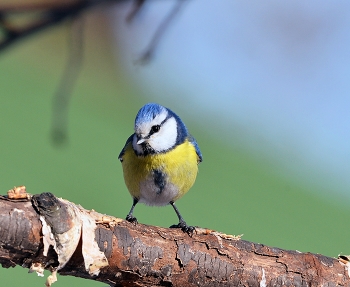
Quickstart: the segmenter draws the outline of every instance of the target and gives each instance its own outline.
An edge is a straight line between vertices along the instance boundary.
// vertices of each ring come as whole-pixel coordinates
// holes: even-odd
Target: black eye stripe
[[[168,120],[168,117],[164,119],[160,124],[161,125],[156,125],[152,126],[148,136],[154,135],[153,134],[158,132],[163,124]]]

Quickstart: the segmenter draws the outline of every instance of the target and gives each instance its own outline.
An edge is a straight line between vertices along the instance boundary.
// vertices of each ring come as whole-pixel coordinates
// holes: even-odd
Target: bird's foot
[[[129,213],[126,217],[126,220],[131,223],[137,224],[138,223],[137,218],[130,214]]]
[[[181,221],[177,224],[169,226],[171,227],[169,228],[179,228],[184,232],[188,234],[190,236],[192,236],[195,230],[195,227],[193,226],[188,226],[185,221]]]

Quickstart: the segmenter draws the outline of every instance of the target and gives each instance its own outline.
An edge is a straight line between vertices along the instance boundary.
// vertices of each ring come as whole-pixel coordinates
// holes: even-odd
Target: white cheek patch
[[[159,131],[159,132],[153,134],[148,141],[148,142],[153,149],[157,152],[161,152],[167,150],[171,148],[175,145],[177,136],[177,124],[175,118],[171,117],[162,125]]]

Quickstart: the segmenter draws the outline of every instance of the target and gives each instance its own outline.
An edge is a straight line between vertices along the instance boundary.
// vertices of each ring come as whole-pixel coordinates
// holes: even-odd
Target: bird
[[[135,206],[139,203],[143,203],[150,206],[165,206],[170,204],[173,208],[178,218],[179,223],[170,226],[170,228],[179,228],[184,232],[191,234],[195,231],[195,227],[187,225],[174,202],[182,197],[193,185],[196,179],[198,171],[198,164],[203,161],[202,155],[198,145],[194,137],[190,135],[187,128],[179,116],[169,109],[156,103],[147,103],[137,113],[134,124],[134,132],[127,140],[124,147],[118,157],[122,165],[124,180],[127,187],[133,199],[132,207],[126,217],[127,221],[134,223],[138,222],[136,218],[133,214]]]

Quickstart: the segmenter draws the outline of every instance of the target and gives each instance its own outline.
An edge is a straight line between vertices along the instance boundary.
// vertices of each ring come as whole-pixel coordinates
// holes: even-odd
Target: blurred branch
[[[53,0],[49,1],[37,0],[25,1],[13,0],[7,4],[0,3],[0,28],[2,31],[0,41],[0,53],[19,41],[45,29],[61,23],[66,20],[71,20],[76,25],[72,25],[72,36],[70,42],[69,57],[62,77],[53,99],[52,130],[51,132],[53,143],[59,145],[65,143],[67,136],[69,100],[72,94],[72,90],[80,72],[82,64],[83,44],[82,25],[78,16],[88,9],[107,3],[118,3],[127,0]],[[136,62],[144,64],[151,60],[162,37],[186,0],[176,0],[176,4],[167,16],[157,28],[145,51]],[[131,12],[126,17],[126,22],[131,22],[140,11],[145,4],[146,0],[134,0]]]
[[[69,46],[69,55],[67,59],[66,66],[57,89],[53,98],[52,113],[52,139],[54,144],[61,144],[66,142],[68,126],[68,111],[70,99],[72,95],[72,91],[77,80],[82,66],[84,49],[83,38],[84,18],[82,17],[72,19]]]
[[[120,3],[128,0],[63,0],[61,1],[57,0],[47,1],[33,0],[29,2],[25,1],[15,1],[8,3],[0,3],[0,26],[3,35],[0,41],[0,53],[7,48],[18,41],[34,34],[42,30],[58,24],[65,20],[76,17],[87,9],[102,5],[106,3]],[[161,38],[172,21],[178,13],[181,7],[186,0],[176,0],[176,4],[157,29],[141,59],[143,61],[150,60]],[[133,0],[133,6],[131,11],[126,18],[126,22],[131,22],[145,4],[147,0]],[[14,16],[29,14],[34,13],[36,17],[29,17],[29,20],[24,21],[16,21]]]
[[[136,225],[117,218],[86,210],[66,200],[56,198],[53,194],[47,193],[31,196],[25,193],[25,187],[18,187],[9,191],[8,196],[0,196],[0,263],[6,268],[18,265],[41,274],[46,268],[52,272],[47,281],[49,287],[56,279],[56,273],[104,282],[112,286],[286,286],[350,286],[348,270],[348,257],[342,256],[339,260],[315,254],[284,250],[242,240],[238,237],[224,234],[207,229],[197,228],[192,237],[178,229],[170,229],[140,224]]]
[[[164,35],[168,28],[180,11],[183,5],[188,0],[176,0],[176,2],[174,6],[169,13],[164,19],[162,22],[157,28],[147,47],[141,56],[137,61],[137,63],[143,64],[147,63],[152,60],[155,51],[159,44],[161,39]],[[144,1],[141,0],[137,2],[139,2],[139,6],[135,6],[137,7],[135,11],[137,12],[140,10],[140,6],[144,4]]]
[[[75,17],[87,9],[108,2],[120,2],[124,0],[98,0],[93,1],[79,0],[74,0],[70,1],[30,2],[17,2],[9,4],[0,4],[0,26],[3,32],[3,36],[0,42],[0,53],[13,44],[40,31],[58,24],[65,20]],[[23,15],[28,13],[35,13],[36,15],[23,23],[20,21],[13,20],[13,18],[17,19],[15,16]]]
[[[127,23],[128,22],[132,22],[137,14],[139,14],[139,13],[141,9],[144,5],[146,0],[134,0],[132,8],[130,12],[126,18]]]

